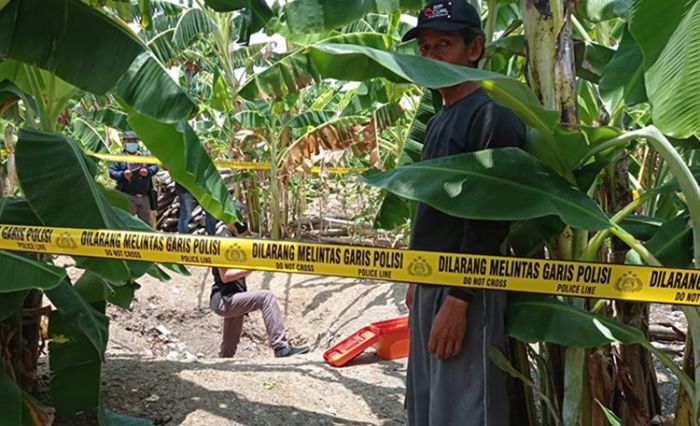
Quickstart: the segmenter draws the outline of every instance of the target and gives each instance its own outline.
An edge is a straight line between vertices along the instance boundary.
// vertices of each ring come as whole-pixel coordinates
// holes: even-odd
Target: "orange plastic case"
[[[377,353],[382,359],[389,360],[403,358],[408,356],[409,350],[410,336],[408,324],[408,316],[372,323],[372,326],[376,327],[379,331],[380,335],[377,347]]]
[[[408,316],[388,320],[377,322],[363,328],[334,346],[324,353],[324,359],[331,365],[337,367],[344,365],[373,344],[377,344],[377,354],[383,359],[390,360],[408,356],[409,346],[409,339]]]

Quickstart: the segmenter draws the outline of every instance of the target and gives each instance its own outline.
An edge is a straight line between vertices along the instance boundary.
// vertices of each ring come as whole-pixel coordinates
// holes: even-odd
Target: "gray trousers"
[[[506,375],[491,362],[488,353],[491,345],[503,351],[505,341],[504,322],[507,294],[503,292],[479,290],[469,306],[467,317],[467,329],[462,350],[456,357],[440,360],[427,350],[433,319],[447,296],[447,287],[418,285],[415,290],[412,308],[410,312],[410,349],[407,373],[406,397],[408,424],[414,426],[507,426],[509,421],[508,398],[506,391]]]
[[[286,335],[286,331],[282,315],[276,298],[273,293],[267,290],[256,290],[243,292],[223,297],[219,293],[215,293],[210,300],[210,309],[224,318],[223,338],[218,356],[227,358],[235,355],[242,331],[243,323],[245,314],[259,310],[261,311],[268,335],[270,347],[275,350],[289,345]]]
[[[128,198],[131,213],[136,215],[138,217],[143,221],[153,227],[155,226],[155,213],[151,210],[149,196],[147,195],[138,195],[126,194]]]

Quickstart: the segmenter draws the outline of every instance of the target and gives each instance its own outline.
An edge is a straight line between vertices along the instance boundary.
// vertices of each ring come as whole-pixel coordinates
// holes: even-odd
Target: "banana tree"
[[[616,162],[624,148],[635,149],[630,141],[642,139],[663,158],[674,176],[686,182],[681,188],[689,205],[697,192],[697,186],[677,152],[659,131],[649,128],[628,133],[612,127],[561,126],[559,114],[542,107],[534,95],[519,82],[491,73],[457,68],[395,53],[348,45],[312,45],[306,51],[309,67],[322,77],[358,81],[381,77],[400,82],[414,82],[426,87],[437,88],[468,80],[477,81],[495,100],[512,108],[531,127],[527,151],[584,194],[595,195],[601,173],[611,169],[605,165]],[[623,65],[623,58],[635,54],[628,40],[615,50],[605,48],[610,43],[602,37],[595,43],[585,27],[589,22],[571,18],[576,33],[582,37],[581,57],[576,59],[576,70],[579,75],[578,96],[585,103],[589,124],[607,123],[610,116],[636,128],[640,124],[626,107],[645,100],[639,94],[640,72],[633,72],[624,77],[611,74]],[[688,2],[662,12],[659,6],[647,1],[634,1],[629,21],[630,33],[635,37],[635,27],[642,31],[640,23],[652,19],[658,27],[660,16],[664,17],[664,37],[658,38],[646,33],[636,41],[642,46],[653,38],[653,45],[642,49],[645,64],[642,69],[647,92],[651,85],[647,80],[652,74],[658,82],[667,81],[691,87],[698,84],[693,72],[677,73],[673,71],[683,67],[682,55],[670,55],[682,48],[693,52],[696,47],[687,35],[695,20],[696,2]],[[654,242],[657,248],[660,237],[651,240],[645,245],[628,230],[623,220],[635,207],[643,206],[651,200],[660,201],[659,196],[650,195],[625,207],[607,223],[606,229],[588,240],[584,231],[596,231],[589,227],[571,224],[559,215],[558,220],[579,230],[570,254],[576,258],[585,258],[591,254],[598,260],[600,244],[612,233],[638,253],[643,261],[650,264],[658,264]],[[434,205],[445,194],[416,191],[406,194],[406,188],[419,188],[426,180],[420,180],[420,166],[414,165],[406,169],[366,177],[366,181]],[[673,104],[673,118],[677,127],[663,128],[668,135],[686,137],[692,133],[695,101]],[[530,238],[529,251],[535,245],[552,247],[551,240],[557,233],[558,226],[547,225],[540,219],[528,223],[536,238]],[[471,202],[458,216],[495,219],[530,219],[537,216],[525,208],[514,218],[510,211],[475,212]],[[615,2],[587,2],[585,10],[592,16],[618,17],[627,10],[616,7]],[[575,399],[586,393],[568,395],[569,419],[575,422],[590,422],[591,404],[584,408]],[[650,96],[653,114],[661,118],[660,126],[672,117],[665,112],[664,95],[669,93],[658,88],[656,99]],[[447,181],[464,181],[460,166],[466,159],[453,159],[454,164],[440,163],[447,173],[454,173]],[[551,25],[557,37],[567,20],[565,15],[559,15]],[[696,395],[692,382],[680,373],[683,390]],[[656,60],[660,56],[674,59],[673,64]],[[664,183],[663,174],[651,184],[657,186]],[[690,209],[691,222],[697,221],[697,213]],[[520,174],[524,176],[535,170],[526,167]],[[600,95],[595,86],[598,80],[602,84]],[[606,104],[614,107],[614,111],[603,111]],[[556,2],[559,11],[565,10],[563,3]],[[576,116],[575,109],[568,112],[568,116]],[[656,49],[657,58],[648,59]],[[493,49],[498,49],[499,40],[495,40]],[[700,250],[695,243],[690,250]],[[654,192],[654,186],[643,189]],[[497,166],[491,173],[500,173]],[[493,152],[494,159],[499,160],[498,154]],[[557,103],[548,102],[551,109]],[[608,100],[602,103],[601,94]],[[509,163],[494,161],[496,165]]]
[[[145,225],[126,212],[123,196],[96,183],[97,165],[83,153],[79,145],[56,132],[64,124],[58,121],[68,101],[86,93],[113,97],[129,109],[132,121],[149,120],[163,127],[176,129],[186,136],[168,146],[148,138],[145,142],[193,193],[199,194],[208,210],[225,220],[236,220],[236,212],[222,181],[201,145],[194,139],[186,137],[191,130],[185,120],[197,111],[195,103],[168,75],[149,49],[122,23],[80,1],[66,0],[44,5],[32,0],[14,0],[0,5],[0,74],[27,95],[22,100],[24,115],[15,153],[22,198],[0,198],[0,223],[144,230]],[[106,302],[128,304],[136,287],[135,280],[146,273],[165,279],[169,276],[155,264],[75,258],[75,264],[86,271],[78,282],[71,283],[63,269],[52,266],[52,260],[44,256],[19,256],[3,252],[0,277],[3,309],[1,328],[5,355],[1,374],[2,394],[10,396],[2,417],[14,425],[50,419],[52,411],[38,404],[27,394],[33,383],[24,379],[31,376],[36,364],[23,365],[21,360],[29,359],[35,364],[38,355],[38,320],[44,311],[41,307],[41,289],[56,307],[49,318],[51,385],[52,402],[57,416],[69,416],[79,411],[93,410],[101,424],[112,424],[120,418],[106,409],[99,398],[100,372],[108,337],[108,320],[104,314]],[[190,154],[184,159],[175,153],[184,151]],[[15,384],[6,374],[21,379]],[[170,267],[178,272],[187,273],[184,268]],[[56,165],[63,171],[56,176]]]

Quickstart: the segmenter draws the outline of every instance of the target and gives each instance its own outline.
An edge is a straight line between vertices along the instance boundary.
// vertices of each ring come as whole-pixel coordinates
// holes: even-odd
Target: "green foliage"
[[[52,311],[49,318],[49,335],[51,339],[49,346],[49,359],[52,376],[50,385],[52,401],[58,416],[68,416],[84,410],[93,409],[99,405],[101,368],[108,339],[108,318],[102,313],[86,302],[75,290],[68,281],[64,281],[60,286],[45,293],[57,309]]]
[[[0,410],[3,414],[3,421],[10,425],[18,425],[22,424],[22,404],[21,391],[8,375],[5,370],[4,362],[2,357],[0,357]]]
[[[199,35],[206,35],[216,29],[216,26],[201,9],[189,9],[181,16],[172,38],[173,43],[179,50],[187,46]]]
[[[55,74],[64,80],[84,90],[97,94],[113,91],[119,94],[137,110],[165,121],[171,121],[190,116],[196,110],[193,102],[171,78],[139,40],[126,29],[95,9],[78,0],[64,0],[47,3],[37,0],[13,0],[0,13],[0,55],[38,66]],[[88,58],[84,52],[92,52]]]
[[[610,61],[606,66],[599,86],[601,97],[608,102],[611,112],[617,111],[622,105],[633,105],[645,101],[647,97],[644,82],[644,70],[641,49],[626,30],[615,53]]]
[[[440,158],[408,165],[390,171],[379,173],[369,172],[362,176],[365,182],[388,190],[406,198],[424,202],[444,212],[458,217],[495,220],[516,220],[529,219],[550,215],[558,215],[565,223],[578,228],[594,230],[607,228],[610,224],[609,220],[596,204],[588,196],[574,189],[555,172],[521,150],[514,148],[502,148]]]
[[[693,0],[687,0],[671,2],[659,2],[652,0],[634,0],[629,29],[644,53],[645,77],[647,92],[653,107],[654,123],[666,134],[681,138],[700,133],[700,126],[697,119],[700,114],[700,99],[696,94],[700,89],[700,2]],[[650,27],[656,30],[649,31]]]
[[[22,100],[26,107],[31,109],[36,115],[38,113],[36,102],[31,96],[20,89],[13,83],[6,79],[0,81],[0,117],[4,112],[4,111],[17,101]]]
[[[689,226],[687,212],[682,212],[674,218],[668,220],[660,227],[656,233],[645,245],[656,257],[664,265],[678,267],[689,267],[693,259],[693,244],[692,231]]]
[[[403,144],[397,165],[401,166],[414,163],[420,160],[423,142],[429,119],[436,113],[439,108],[433,98],[439,98],[439,93],[428,90],[425,90],[415,111],[409,129],[407,137]],[[386,229],[393,229],[403,224],[408,220],[412,218],[415,207],[414,201],[407,200],[391,192],[385,191],[386,195],[383,199],[382,204],[375,220],[375,227]]]
[[[289,2],[286,7],[287,22],[292,32],[301,33],[310,33],[328,31],[354,22],[372,12],[390,13],[397,9],[410,10],[417,10],[421,8],[424,2],[420,0],[395,0],[391,1],[381,0],[346,0],[342,2],[331,0],[295,0]]]
[[[529,294],[517,294],[509,298],[508,310],[507,314],[508,320],[507,331],[510,336],[526,342],[546,341],[574,348],[591,348],[611,343],[638,344],[644,347],[656,355],[661,362],[673,371],[690,395],[694,394],[692,381],[666,354],[652,346],[640,330],[607,317],[579,309],[548,296]]]
[[[66,272],[61,268],[50,266],[44,263],[33,260],[29,257],[5,251],[0,251],[0,270],[2,270],[2,283],[0,286],[0,294],[8,293],[36,288],[38,289],[49,290],[59,285],[66,277]]]
[[[175,124],[164,123],[130,109],[127,105],[122,105],[129,115],[128,121],[131,126],[139,135],[150,151],[160,159],[167,168],[174,180],[189,190],[206,211],[218,219],[228,223],[238,222],[238,214],[230,195],[211,159],[191,127],[185,121]]]
[[[81,150],[75,142],[61,135],[26,129],[21,129],[16,151],[18,176],[31,208],[45,225],[79,228],[110,229],[130,229],[127,225],[104,197],[93,179],[96,169],[95,164]],[[81,264],[92,269],[108,280],[118,282],[130,279],[137,272],[130,270],[127,261],[118,260],[81,259]],[[54,194],[61,194],[62,209],[56,208]],[[56,164],[72,165],[62,169],[60,174],[54,173]]]

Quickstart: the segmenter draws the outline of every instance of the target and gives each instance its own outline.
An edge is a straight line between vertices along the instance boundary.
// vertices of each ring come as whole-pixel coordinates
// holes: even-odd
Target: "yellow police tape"
[[[356,246],[181,235],[176,234],[10,225],[0,224],[0,249],[115,259],[135,260],[309,274],[487,289],[648,302],[700,305],[700,270],[592,263],[459,254]]]
[[[106,161],[112,161],[162,165],[160,160],[156,157],[152,156],[118,155],[99,153],[91,151],[86,151],[87,155]],[[217,167],[221,167],[244,170],[270,170],[272,165],[268,162],[234,161],[224,160],[215,160],[214,163]],[[318,174],[324,172],[332,174],[347,174],[355,172],[360,174],[367,169],[359,168],[335,167],[325,167],[313,166],[310,170],[311,173]],[[8,156],[8,151],[0,148],[0,156]]]

